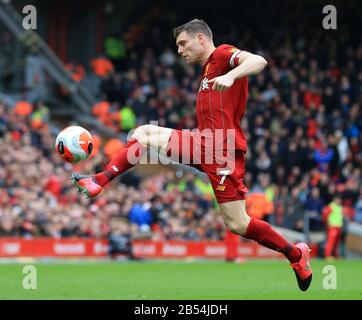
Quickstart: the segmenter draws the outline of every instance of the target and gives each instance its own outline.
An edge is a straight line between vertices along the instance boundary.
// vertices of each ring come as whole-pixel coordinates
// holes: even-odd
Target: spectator
[[[354,220],[358,223],[361,223],[362,225],[362,188],[360,188],[360,191],[359,198],[355,206],[355,216]]]
[[[319,149],[316,150],[314,154],[314,159],[317,163],[318,167],[319,168],[321,172],[328,172],[329,170],[329,166],[333,158],[334,154],[333,150],[330,148],[328,148],[327,144],[324,142],[322,142]]]
[[[128,223],[120,221],[114,219],[110,223],[110,231],[108,235],[109,245],[109,253],[112,259],[116,259],[120,257],[120,256],[124,256],[131,259],[136,259],[132,251],[131,232]]]
[[[109,59],[104,56],[99,56],[91,60],[91,63],[90,64],[93,72],[95,72],[93,73],[101,78],[104,78],[112,72],[114,71],[114,67],[112,63]]]
[[[125,66],[126,50],[126,45],[123,39],[122,35],[121,35],[114,34],[107,37],[106,38],[104,44],[105,55],[112,60],[112,62],[116,70],[121,70],[126,67]]]
[[[149,209],[150,209],[150,204],[148,203],[144,203],[143,205],[138,201],[136,201],[136,202],[132,207],[130,211],[129,216],[130,222],[136,224],[139,228],[141,231],[146,233],[150,231],[150,227],[152,223],[152,215]]]
[[[323,200],[320,197],[320,190],[316,187],[314,187],[311,191],[310,196],[309,194],[305,202],[305,207],[306,213],[304,213],[308,216],[310,225],[309,226],[311,231],[321,230],[322,228],[322,210],[324,206]]]
[[[246,201],[246,205],[248,214],[258,219],[266,219],[266,216],[272,213],[274,208],[273,207],[273,203],[269,201],[267,196],[265,192],[265,188],[267,185],[267,177],[261,175],[259,179],[261,185],[255,185],[250,191],[247,196]]]
[[[291,192],[290,196],[287,200],[285,206],[285,210],[283,226],[287,228],[297,230],[295,231],[303,232],[304,222],[304,212],[303,203],[301,199],[300,198],[300,191],[298,187],[294,187]]]

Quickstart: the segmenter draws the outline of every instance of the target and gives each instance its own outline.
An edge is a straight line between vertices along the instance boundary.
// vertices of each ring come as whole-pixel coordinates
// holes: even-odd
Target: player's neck
[[[211,45],[210,47],[205,50],[205,54],[203,56],[200,60],[200,65],[203,66],[204,66],[204,65],[211,55],[215,49],[216,49],[214,45]]]

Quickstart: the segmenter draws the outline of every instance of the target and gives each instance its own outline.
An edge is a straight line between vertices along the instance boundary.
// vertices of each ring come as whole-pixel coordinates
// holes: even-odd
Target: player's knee
[[[243,236],[246,232],[249,222],[247,219],[238,219],[237,221],[233,220],[226,221],[226,225],[227,227],[232,233],[237,234],[241,236]]]
[[[142,125],[135,129],[135,130],[132,135],[132,138],[135,139],[141,144],[145,146],[148,146],[150,142],[150,135],[152,131],[153,128],[150,127],[154,127],[156,126],[148,125]]]
[[[247,214],[244,206],[241,208],[228,207],[222,206],[223,218],[226,226],[231,232],[239,235],[242,236],[245,234],[250,221],[250,217]]]
[[[142,125],[141,127],[143,131],[146,135],[150,135],[155,133],[158,132],[158,128],[160,127],[153,125]]]

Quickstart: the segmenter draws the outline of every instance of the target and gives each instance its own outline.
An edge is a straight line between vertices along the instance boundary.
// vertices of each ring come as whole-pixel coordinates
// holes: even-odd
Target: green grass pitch
[[[234,299],[239,300],[254,299],[362,299],[362,260],[342,260],[331,263],[321,260],[312,260],[314,276],[310,289],[306,292],[299,291],[294,274],[286,261],[261,261],[251,260],[241,264],[233,264],[221,262],[177,262],[173,261],[151,262],[80,262],[34,263],[37,271],[37,290],[24,290],[23,285],[23,268],[25,264],[0,264],[0,299],[110,299],[155,299],[166,300],[209,299],[213,300],[224,299]],[[325,276],[322,269],[329,264],[335,265],[337,273],[337,288],[328,290],[323,288],[323,280]]]

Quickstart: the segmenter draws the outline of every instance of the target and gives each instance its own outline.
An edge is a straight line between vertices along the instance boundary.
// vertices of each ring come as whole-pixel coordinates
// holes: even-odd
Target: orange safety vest
[[[261,193],[252,193],[246,197],[246,201],[247,211],[248,215],[258,219],[263,219],[264,215],[271,214],[274,208],[274,206],[272,202],[268,200],[265,194]]]
[[[113,64],[112,63],[109,59],[101,57],[100,58],[96,58],[91,61],[91,65],[93,72],[97,75],[101,77],[104,77],[114,70]]]

